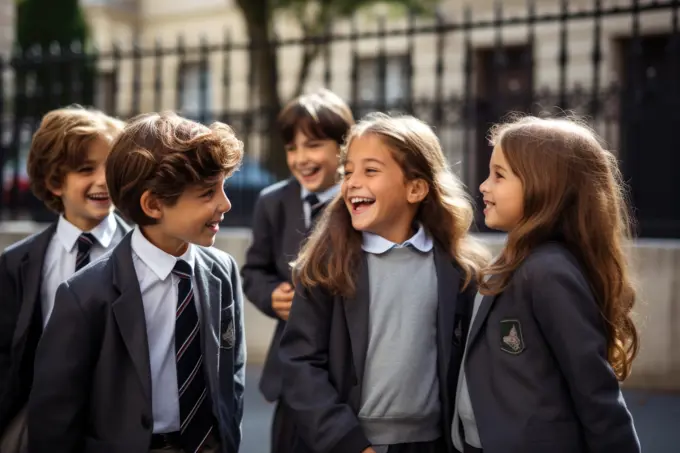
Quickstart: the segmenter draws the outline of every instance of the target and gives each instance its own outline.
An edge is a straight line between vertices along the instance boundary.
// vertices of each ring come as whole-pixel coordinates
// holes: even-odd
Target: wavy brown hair
[[[492,127],[490,141],[502,151],[512,171],[522,182],[524,194],[524,214],[517,227],[508,233],[506,245],[491,265],[482,272],[483,276],[492,275],[497,278],[479,280],[482,294],[498,294],[506,288],[513,274],[536,246],[550,240],[558,240],[570,250],[581,264],[605,320],[608,340],[608,359],[620,381],[629,375],[632,362],[639,349],[638,332],[630,316],[636,296],[629,272],[626,254],[623,249],[629,242],[632,227],[627,200],[627,193],[615,156],[604,148],[596,134],[589,128],[575,119],[544,119],[533,117],[523,117]]]
[[[27,162],[27,170],[30,180],[31,188],[36,197],[45,203],[48,208],[61,214],[65,209],[61,198],[51,191],[62,186],[68,173],[76,171],[87,160],[90,147],[96,140],[101,140],[110,145],[122,131],[125,125],[122,121],[106,115],[100,111],[89,109],[76,105],[50,111],[42,119],[39,127],[33,136]]]
[[[219,180],[231,176],[240,166],[243,155],[243,144],[228,125],[218,122],[213,123],[209,127],[179,116],[173,112],[142,114],[132,119],[114,144],[106,164],[106,179],[110,196],[114,204],[127,219],[141,226],[155,224],[156,220],[146,215],[140,206],[140,197],[147,190],[169,207],[174,205],[185,190],[191,187],[210,187]]]
[[[429,126],[416,118],[408,116],[392,117],[382,114],[372,114],[354,126],[350,131],[341,152],[341,161],[345,160],[354,139],[371,134],[377,136],[392,151],[392,155],[402,169],[407,180],[422,179],[429,185],[429,192],[419,206],[414,220],[420,222],[439,244],[445,248],[462,269],[465,277],[464,286],[477,277],[480,268],[486,263],[487,251],[468,234],[473,218],[473,209],[471,201],[462,183],[451,170],[441,148],[438,138]],[[327,207],[309,239],[303,247],[294,266],[294,280],[309,288],[319,285],[332,293],[347,297],[355,293],[355,274],[361,259],[362,234],[352,227],[350,214],[340,194]]]

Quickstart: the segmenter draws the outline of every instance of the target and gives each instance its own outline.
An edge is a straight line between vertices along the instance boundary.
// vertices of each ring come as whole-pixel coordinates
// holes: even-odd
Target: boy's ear
[[[61,186],[54,186],[51,182],[47,181],[46,183],[46,187],[51,193],[57,197],[61,197],[63,194],[63,190]]]
[[[414,179],[416,180],[409,181],[407,191],[407,202],[414,204],[423,201],[429,192],[429,186],[425,180],[421,179]]]
[[[141,208],[145,215],[149,217],[157,220],[161,219],[163,214],[162,209],[162,203],[156,196],[152,194],[150,190],[145,190],[140,198],[140,204]]]

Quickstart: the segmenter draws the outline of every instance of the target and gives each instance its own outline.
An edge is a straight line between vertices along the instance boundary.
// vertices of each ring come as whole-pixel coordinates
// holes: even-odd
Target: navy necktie
[[[172,272],[179,278],[175,333],[175,343],[180,414],[180,439],[183,450],[187,453],[199,452],[214,426],[211,405],[211,400],[204,372],[199,318],[194,299],[194,294],[191,278],[191,268],[187,262],[178,260]]]
[[[90,252],[93,246],[96,241],[95,237],[90,233],[82,233],[79,237],[77,243],[78,250],[77,253],[75,271],[79,270],[85,266],[90,263]]]
[[[311,211],[310,220],[311,220],[310,224],[313,226],[318,216],[322,211],[325,204],[319,200],[318,196],[312,193],[306,196],[305,200],[310,206],[310,213]]]

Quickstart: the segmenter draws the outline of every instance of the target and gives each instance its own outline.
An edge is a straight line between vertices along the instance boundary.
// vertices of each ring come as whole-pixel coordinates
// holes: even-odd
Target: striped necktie
[[[178,289],[178,300],[176,312],[175,343],[180,415],[180,440],[183,450],[187,453],[199,452],[213,428],[213,417],[211,407],[211,400],[203,369],[203,361],[199,318],[194,299],[194,294],[191,278],[191,267],[186,261],[178,260],[172,272],[179,278]]]
[[[90,233],[82,233],[78,238],[77,245],[78,249],[77,253],[75,271],[77,271],[84,267],[90,263],[90,252],[93,246],[96,241],[95,237]]]
[[[317,218],[323,209],[325,204],[321,202],[316,194],[310,193],[312,194],[307,195],[304,200],[310,205],[310,224],[314,225]]]

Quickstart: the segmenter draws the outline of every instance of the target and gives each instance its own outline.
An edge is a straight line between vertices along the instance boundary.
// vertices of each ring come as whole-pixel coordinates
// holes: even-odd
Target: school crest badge
[[[521,353],[525,348],[520,321],[515,319],[505,319],[501,321],[501,350],[510,354],[516,355]]]
[[[223,323],[223,327],[222,329],[220,347],[227,349],[232,349],[234,345],[235,341],[235,334],[233,320],[231,318],[227,324]]]

